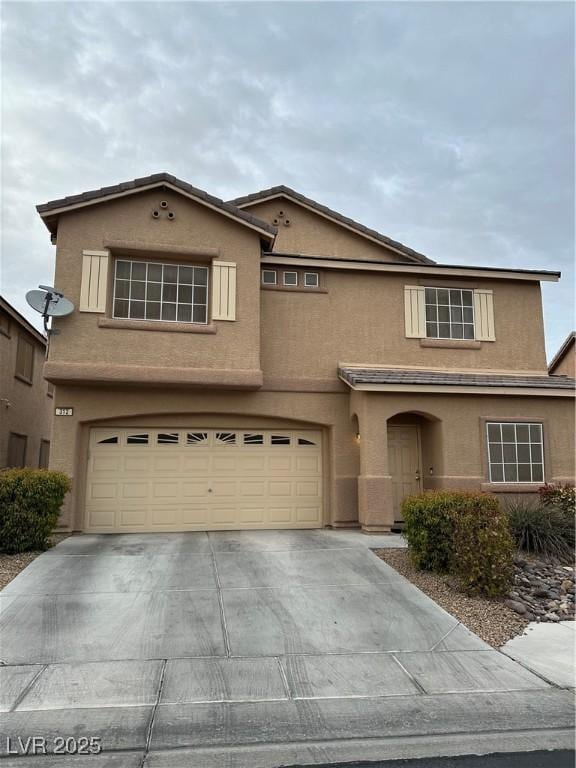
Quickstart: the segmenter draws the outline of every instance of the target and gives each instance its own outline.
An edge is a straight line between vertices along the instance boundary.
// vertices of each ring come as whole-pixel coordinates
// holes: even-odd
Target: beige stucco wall
[[[486,280],[469,281],[443,278],[433,281],[436,286],[486,288],[493,289],[496,341],[476,343],[477,348],[426,347],[417,339],[405,338],[404,285],[420,283],[411,276],[326,270],[322,275],[322,283],[328,293],[315,293],[262,290],[262,366],[266,377],[335,378],[338,363],[464,370],[531,371],[546,374],[546,365],[540,289],[538,283]]]
[[[171,191],[153,190],[125,198],[77,210],[61,216],[58,229],[55,285],[78,306],[80,294],[83,249],[102,250],[110,241],[139,241],[145,246],[163,245],[201,249],[219,249],[218,259],[237,263],[237,322],[218,322],[215,334],[179,333],[164,331],[147,332],[97,326],[102,314],[75,312],[68,317],[57,320],[54,325],[60,332],[51,345],[50,360],[62,363],[89,363],[209,369],[260,369],[259,237],[257,233],[222,215],[216,213]],[[168,202],[167,210],[175,212],[175,220],[169,221],[163,213],[157,220],[150,215],[162,199]],[[186,263],[185,256],[161,257],[160,261]],[[111,264],[109,294],[112,290],[112,268]]]
[[[515,484],[490,484],[486,459],[485,420],[510,420],[543,422],[545,478],[547,482],[574,482],[574,401],[569,398],[495,396],[371,393],[356,391],[351,394],[350,408],[359,420],[361,439],[361,467],[359,481],[359,518],[364,527],[377,529],[393,524],[391,481],[388,469],[387,445],[383,440],[388,419],[403,413],[414,412],[421,414],[426,424],[426,444],[423,457],[423,479],[425,488],[474,489],[505,494],[532,493],[537,490],[537,485]]]
[[[321,255],[345,259],[363,259],[369,261],[404,261],[404,257],[383,245],[372,241],[311,211],[304,207],[285,198],[277,199],[253,204],[243,209],[271,225],[282,210],[285,217],[279,218],[278,231],[274,246],[274,251],[315,255]],[[284,224],[287,218],[290,222],[289,227]]]
[[[367,531],[389,530],[393,523],[386,439],[388,419],[400,413],[417,412],[427,419],[423,435],[424,487],[470,488],[480,490],[518,492],[534,491],[535,487],[518,486],[514,488],[489,485],[485,460],[484,419],[511,419],[543,421],[545,434],[545,474],[548,481],[568,481],[574,479],[573,403],[569,399],[456,395],[408,395],[380,393],[274,392],[190,392],[170,390],[117,389],[61,386],[57,392],[57,405],[74,408],[74,417],[56,417],[51,467],[67,472],[73,479],[73,489],[61,519],[61,526],[76,529],[83,527],[84,487],[90,426],[106,422],[119,426],[257,427],[313,425],[324,431],[325,493],[325,524],[339,526],[354,525],[359,521]],[[360,443],[354,438],[359,424]]]
[[[44,379],[42,373],[45,356],[45,347],[33,335],[29,333],[14,320],[11,320],[10,339],[0,332],[0,468],[5,467],[7,461],[9,434],[13,432],[27,436],[27,466],[38,467],[41,440],[51,440],[53,398],[47,395],[47,383]],[[34,344],[35,353],[33,377],[33,384],[31,385],[15,377],[17,346],[19,333],[26,335]]]
[[[553,374],[556,375],[563,375],[576,378],[576,344],[572,342],[569,349],[560,362],[554,369]]]

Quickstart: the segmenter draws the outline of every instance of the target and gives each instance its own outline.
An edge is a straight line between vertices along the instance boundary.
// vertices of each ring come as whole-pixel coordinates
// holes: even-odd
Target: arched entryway
[[[401,528],[404,522],[401,510],[402,501],[408,496],[419,493],[424,490],[434,487],[434,476],[443,474],[442,422],[431,414],[413,411],[396,414],[387,420],[388,460],[395,527]]]

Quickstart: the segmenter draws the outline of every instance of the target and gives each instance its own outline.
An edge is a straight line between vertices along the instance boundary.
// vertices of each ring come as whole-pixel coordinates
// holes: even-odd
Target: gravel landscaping
[[[517,559],[514,585],[505,604],[523,618],[532,621],[554,622],[570,620],[574,620],[575,610],[575,568],[571,566],[543,561],[535,558],[524,557]]]
[[[36,558],[43,552],[39,551],[31,551],[24,553],[12,554],[0,553],[0,591],[10,582]],[[61,534],[54,534],[50,537],[50,541],[53,546],[69,536],[66,532]]]
[[[407,549],[381,549],[374,550],[376,555],[394,568],[486,642],[498,649],[509,640],[522,632],[529,622],[522,616],[514,611],[501,600],[490,599],[479,597],[470,597],[460,590],[452,577],[415,569]]]

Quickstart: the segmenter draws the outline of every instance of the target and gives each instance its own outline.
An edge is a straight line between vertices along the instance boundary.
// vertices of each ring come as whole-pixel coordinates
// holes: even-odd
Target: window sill
[[[25,377],[17,373],[16,372],[15,377],[15,378],[24,383],[30,386],[33,386],[33,380]]]
[[[479,341],[467,339],[443,339],[425,338],[420,340],[420,346],[424,347],[443,348],[475,349],[480,349],[482,345]]]
[[[481,490],[485,492],[496,493],[537,493],[539,488],[544,485],[545,481],[541,482],[531,483],[491,483],[487,482],[481,484]]]
[[[295,287],[280,285],[267,285],[261,284],[261,290],[277,291],[290,292],[307,293],[326,294],[329,292],[326,288],[318,287],[313,287],[293,286]]]
[[[208,334],[215,334],[217,331],[215,324],[184,323],[178,322],[172,322],[120,319],[102,317],[98,319],[98,326],[102,328],[108,328],[130,330],[172,332],[178,332]]]

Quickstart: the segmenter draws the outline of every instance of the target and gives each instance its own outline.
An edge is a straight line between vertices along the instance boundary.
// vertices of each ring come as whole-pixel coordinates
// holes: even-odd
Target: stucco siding
[[[14,321],[12,321],[10,339],[0,332],[0,469],[7,465],[9,436],[11,432],[27,436],[26,465],[38,468],[41,440],[51,441],[53,398],[47,395],[48,386],[42,375],[45,356],[45,347],[36,340]],[[20,333],[26,335],[34,345],[33,383],[31,385],[15,377],[18,337]]]
[[[474,349],[464,343],[460,346],[423,346],[420,339],[406,338],[404,312],[404,286],[415,282],[412,276],[341,272],[326,270],[322,275],[322,283],[328,293],[314,293],[262,290],[262,366],[266,377],[294,377],[327,379],[335,376],[338,363],[356,363],[370,365],[429,368],[439,370],[525,371],[546,373],[546,365],[540,289],[538,284],[501,281],[440,279],[433,282],[437,286],[484,288],[493,289],[496,341],[477,343]]]
[[[256,234],[237,223],[173,192],[155,190],[130,197],[71,212],[61,217],[58,230],[56,280],[58,286],[78,307],[80,295],[83,250],[102,250],[111,242],[120,240],[142,244],[143,251],[130,257],[147,260],[146,248],[152,249],[156,245],[179,248],[185,247],[219,253],[219,259],[237,264],[237,318],[235,322],[217,322],[214,333],[176,333],[169,331],[150,332],[98,325],[102,314],[78,312],[54,322],[60,332],[51,345],[50,360],[65,363],[97,362],[104,365],[120,364],[162,368],[168,366],[213,369],[239,369],[258,370],[260,366],[259,238]],[[155,220],[151,214],[164,199],[176,218],[172,221],[163,216]],[[168,253],[157,260],[187,264],[185,257]],[[110,316],[114,266],[111,263],[107,317]]]

